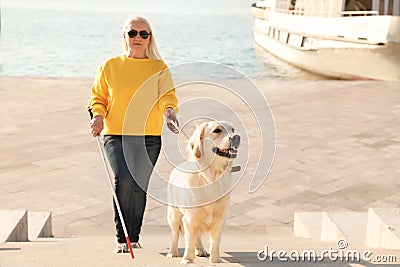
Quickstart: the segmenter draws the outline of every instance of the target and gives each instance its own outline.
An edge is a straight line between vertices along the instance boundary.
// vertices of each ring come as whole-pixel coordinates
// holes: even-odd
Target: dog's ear
[[[201,156],[202,146],[202,142],[204,138],[204,129],[205,129],[207,125],[206,121],[205,123],[203,123],[199,126],[196,127],[196,129],[191,137],[189,141],[189,146],[195,158],[199,159]]]

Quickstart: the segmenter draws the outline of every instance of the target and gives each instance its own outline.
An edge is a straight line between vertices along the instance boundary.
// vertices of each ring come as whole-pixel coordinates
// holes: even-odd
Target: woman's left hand
[[[179,128],[179,123],[176,116],[175,112],[173,108],[170,107],[165,110],[165,116],[167,124],[168,129],[172,132],[176,134],[180,132],[179,131],[170,121],[173,121]]]

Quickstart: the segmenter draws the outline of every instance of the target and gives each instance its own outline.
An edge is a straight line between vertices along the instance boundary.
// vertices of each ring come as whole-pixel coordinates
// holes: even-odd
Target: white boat
[[[251,12],[255,19],[253,30],[255,43],[279,58],[298,67],[321,75],[343,79],[362,79],[400,81],[400,0],[261,0],[252,5]]]

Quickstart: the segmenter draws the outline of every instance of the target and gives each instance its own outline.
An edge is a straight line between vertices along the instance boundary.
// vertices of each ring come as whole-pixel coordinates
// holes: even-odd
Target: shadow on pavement
[[[395,263],[389,264],[376,264],[363,260],[354,259],[350,258],[349,260],[339,258],[335,260],[325,256],[322,260],[319,258],[314,258],[302,260],[303,259],[296,260],[292,260],[289,258],[280,258],[276,257],[265,259],[267,260],[262,261],[257,258],[257,253],[253,251],[254,252],[224,252],[232,257],[223,257],[223,259],[229,263],[233,263],[240,264],[247,267],[254,266],[280,266],[313,267],[320,267],[324,266],[341,267],[366,266],[364,267],[383,266],[400,266]]]
[[[19,251],[22,249],[20,248],[0,248],[0,251]]]

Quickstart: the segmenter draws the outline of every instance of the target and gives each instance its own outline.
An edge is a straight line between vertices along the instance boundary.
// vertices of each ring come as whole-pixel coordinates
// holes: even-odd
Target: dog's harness
[[[183,129],[178,126],[173,120],[170,120],[170,123],[181,133],[189,140],[190,138],[183,130]],[[233,166],[231,170],[231,172],[239,172],[241,169],[241,167],[239,166]]]

